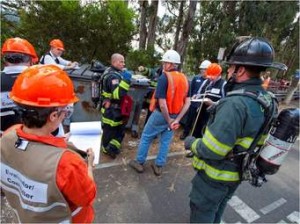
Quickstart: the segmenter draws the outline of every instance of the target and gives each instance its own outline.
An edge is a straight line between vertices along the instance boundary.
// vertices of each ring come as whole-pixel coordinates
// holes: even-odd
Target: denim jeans
[[[163,166],[166,164],[167,156],[169,150],[169,146],[171,142],[173,135],[173,131],[168,129],[169,126],[167,122],[164,118],[162,114],[162,113],[157,110],[155,110],[151,115],[144,128],[140,141],[137,154],[136,157],[137,162],[141,164],[143,164],[146,160],[147,155],[151,144],[157,135],[158,136],[160,137],[159,142],[159,149],[158,154],[156,158],[155,163],[157,166]],[[172,118],[176,118],[176,114],[175,116],[171,116]]]

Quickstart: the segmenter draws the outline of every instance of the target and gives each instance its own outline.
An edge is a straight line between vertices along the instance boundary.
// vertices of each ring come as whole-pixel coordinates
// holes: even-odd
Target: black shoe
[[[113,159],[115,159],[117,155],[115,153],[108,151],[103,147],[102,148],[102,152],[106,155],[107,155]]]
[[[188,135],[188,133],[182,132],[184,133],[180,136],[180,140],[184,140]]]
[[[157,166],[157,165],[153,163],[152,165],[151,163],[151,166],[153,170],[155,175],[157,176],[161,176],[162,174],[162,167],[161,166]]]
[[[192,151],[190,152],[184,156],[188,157],[186,158],[193,158],[194,154]]]

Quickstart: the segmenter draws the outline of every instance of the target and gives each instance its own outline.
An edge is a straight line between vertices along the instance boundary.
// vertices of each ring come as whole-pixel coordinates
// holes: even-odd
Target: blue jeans
[[[151,115],[144,128],[140,141],[137,154],[136,159],[138,163],[143,164],[146,160],[150,145],[155,138],[156,136],[160,136],[159,150],[156,158],[155,163],[158,166],[163,166],[166,164],[167,156],[169,150],[169,146],[171,142],[173,135],[173,131],[168,129],[169,126],[167,122],[164,118],[162,114],[162,113],[157,110],[155,110]],[[170,117],[174,118],[177,116],[172,116]]]

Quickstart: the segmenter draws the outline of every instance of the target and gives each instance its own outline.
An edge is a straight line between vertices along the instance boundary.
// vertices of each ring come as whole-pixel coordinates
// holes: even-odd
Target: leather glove
[[[130,81],[132,77],[131,73],[126,70],[125,70],[121,72],[121,74],[123,78],[124,79],[128,81]]]
[[[186,150],[190,150],[193,143],[196,139],[196,138],[192,136],[187,136],[189,137],[186,137],[184,142],[184,146]]]

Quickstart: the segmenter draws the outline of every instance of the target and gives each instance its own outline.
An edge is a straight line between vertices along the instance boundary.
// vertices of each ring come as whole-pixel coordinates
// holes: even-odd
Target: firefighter
[[[71,69],[78,67],[78,62],[74,62],[66,60],[61,57],[63,53],[65,50],[63,42],[59,39],[54,39],[50,41],[50,50],[46,54],[42,56],[40,60],[40,64],[54,64],[64,70]]]
[[[36,65],[25,70],[16,80],[10,94],[11,99],[17,104],[22,115],[23,125],[16,125],[5,132],[0,140],[1,146],[1,185],[8,202],[13,209],[16,223],[67,223],[71,222],[88,223],[93,222],[94,214],[92,203],[96,196],[96,186],[93,177],[93,166],[94,154],[91,148],[87,150],[87,162],[77,153],[73,151],[67,143],[65,138],[55,137],[51,134],[60,124],[68,113],[67,105],[78,101],[73,89],[73,83],[66,73],[55,65]]]
[[[2,48],[2,55],[5,67],[1,73],[1,103],[0,107],[1,111],[1,133],[11,126],[17,123],[20,123],[19,115],[14,112],[15,105],[12,100],[8,96],[8,94],[11,89],[13,85],[15,80],[20,73],[33,64],[38,62],[38,58],[34,48],[26,39],[18,38],[10,38],[5,41]]]
[[[180,137],[181,140],[183,140],[189,135],[195,121],[195,119],[197,115],[197,109],[199,108],[200,104],[199,102],[191,102],[191,104],[186,116],[186,120],[187,119],[184,125],[184,130]],[[195,75],[193,79],[192,80],[190,88],[191,93],[191,97],[192,96],[196,95],[198,91],[201,87],[206,79],[205,74],[207,67],[212,63],[208,60],[204,60],[200,65],[200,71],[199,75]]]
[[[185,148],[190,149],[194,152],[193,163],[193,167],[198,171],[192,181],[192,189],[190,193],[190,221],[200,223],[220,223],[222,215],[226,206],[227,202],[232,196],[241,182],[243,156],[237,157],[233,156],[240,152],[245,152],[250,148],[252,141],[257,140],[257,136],[261,136],[260,129],[268,115],[264,113],[276,109],[276,104],[269,93],[268,93],[261,87],[262,81],[260,77],[260,73],[269,67],[280,68],[279,63],[273,64],[274,50],[271,44],[266,40],[262,38],[253,37],[244,40],[240,43],[235,44],[227,58],[227,63],[229,67],[227,71],[229,79],[225,87],[226,97],[220,100],[213,110],[204,133],[203,138],[187,137],[185,141]]]
[[[102,88],[101,92],[102,102],[101,112],[102,116],[102,127],[103,131],[102,138],[102,152],[107,155],[114,159],[120,153],[121,145],[123,139],[125,135],[125,125],[126,127],[125,118],[121,112],[121,102],[122,98],[126,96],[130,86],[131,80],[131,75],[128,71],[124,70],[125,66],[125,60],[122,54],[115,53],[111,57],[111,66],[105,70],[102,76],[102,80],[101,82]]]
[[[148,122],[147,122],[142,134],[136,158],[136,160],[131,160],[129,164],[135,170],[140,173],[144,171],[144,167],[143,164],[145,163],[149,148],[152,142],[157,135],[160,135],[160,145],[158,154],[156,158],[155,163],[151,164],[153,170],[155,175],[160,176],[162,173],[162,168],[166,163],[168,151],[173,135],[173,131],[179,127],[179,122],[186,112],[190,104],[190,100],[188,88],[189,88],[188,81],[185,75],[177,70],[177,66],[181,63],[179,54],[173,50],[169,50],[162,56],[163,74],[159,77],[157,87],[155,91],[155,97],[151,103],[150,108],[153,112],[149,118]]]

